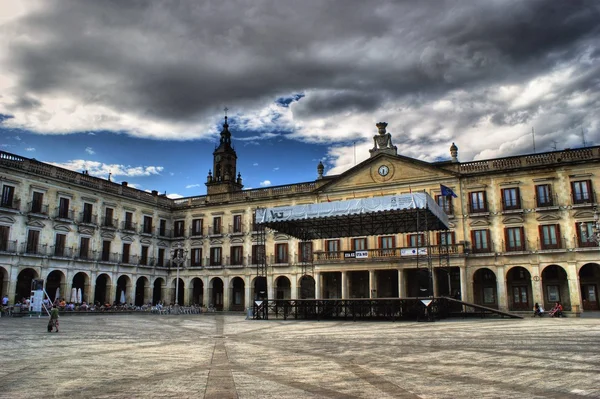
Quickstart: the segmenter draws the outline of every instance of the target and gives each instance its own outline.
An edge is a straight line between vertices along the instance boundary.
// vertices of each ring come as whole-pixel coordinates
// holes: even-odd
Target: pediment
[[[145,244],[150,244],[148,245],[152,244],[152,240],[146,237],[140,239],[140,243]]]
[[[289,236],[285,234],[277,233],[276,233],[274,237],[274,240],[277,241],[285,241],[289,240]]]
[[[15,223],[15,219],[11,217],[6,215],[2,215],[1,217],[0,215],[0,223],[8,224],[12,224]]]
[[[157,244],[158,247],[167,247],[170,245],[167,242],[163,241],[159,241]]]
[[[121,238],[122,241],[127,242],[133,242],[134,240],[132,236],[128,235],[122,235]]]
[[[590,210],[578,210],[580,211],[576,211],[573,215],[574,218],[581,219],[585,219],[594,218],[594,212]]]
[[[101,234],[101,236],[102,238],[113,239],[115,238],[115,234],[113,232],[107,231],[103,231]]]
[[[420,182],[428,182],[444,179],[453,178],[456,176],[452,172],[430,163],[407,157],[383,154],[377,156],[369,159],[332,179],[332,181],[324,185],[320,190],[324,193],[341,190],[357,190],[375,187],[379,189],[389,186],[408,184],[416,184]]]
[[[211,239],[210,241],[210,245],[221,245],[223,244],[223,240],[219,239]]]
[[[203,245],[203,241],[201,240],[192,240],[191,243],[192,246],[201,246]]]
[[[553,214],[543,214],[536,218],[536,220],[541,221],[557,221],[561,219],[559,215]]]
[[[244,243],[244,239],[241,237],[234,237],[230,239],[230,242],[233,243]]]
[[[54,226],[54,230],[64,232],[71,232],[71,227],[70,229],[69,225],[63,224],[55,224]]]
[[[475,227],[482,227],[489,226],[490,224],[490,223],[487,219],[479,218],[474,220],[470,223],[470,226]]]
[[[26,225],[31,227],[35,227],[42,228],[46,225],[38,220],[31,220],[27,222]]]
[[[82,234],[89,235],[93,235],[94,233],[94,229],[89,227],[83,226],[79,226],[78,228],[78,232]]]
[[[508,216],[501,221],[505,224],[515,224],[522,223],[524,222],[524,218],[521,216],[516,215],[512,216]]]

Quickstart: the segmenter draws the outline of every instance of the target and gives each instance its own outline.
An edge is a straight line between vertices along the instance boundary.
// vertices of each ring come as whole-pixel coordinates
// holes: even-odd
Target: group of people
[[[563,317],[563,307],[560,303],[558,300],[548,314],[551,317]],[[533,309],[533,317],[537,316],[542,317],[544,313],[544,311],[543,307],[536,302]]]

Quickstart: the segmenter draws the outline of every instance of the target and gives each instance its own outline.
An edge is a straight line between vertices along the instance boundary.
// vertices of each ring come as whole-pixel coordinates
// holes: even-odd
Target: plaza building
[[[316,180],[273,187],[244,190],[226,118],[213,159],[213,166],[206,179],[207,195],[175,199],[120,184],[5,152],[0,152],[0,181],[2,193],[0,208],[0,295],[8,295],[11,302],[29,296],[33,279],[43,279],[49,297],[81,288],[85,302],[112,302],[121,300],[138,305],[150,302],[211,305],[221,310],[244,310],[264,289],[270,299],[325,298],[370,298],[448,296],[506,311],[531,310],[535,301],[548,307],[560,300],[568,312],[598,310],[598,287],[600,283],[600,252],[596,239],[597,201],[595,190],[599,185],[600,146],[465,162],[458,161],[458,148],[452,143],[447,161],[426,162],[399,154],[385,123],[378,123],[369,158],[339,175],[326,175],[323,164],[316,165]],[[261,232],[254,219],[255,209],[427,192],[449,216],[450,231],[301,241],[276,231]],[[172,261],[171,248],[181,244],[187,251],[187,260],[178,266]],[[266,258],[266,276],[256,275],[263,253]],[[441,185],[450,189],[457,197],[441,193]]]

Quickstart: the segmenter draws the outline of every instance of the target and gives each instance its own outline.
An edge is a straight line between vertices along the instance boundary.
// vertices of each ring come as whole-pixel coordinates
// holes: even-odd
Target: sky
[[[182,1],[0,0],[0,150],[102,177],[148,191],[155,190],[174,198],[206,194],[206,179],[226,109],[245,189],[312,181],[317,177],[317,163],[324,162],[326,175],[336,175],[367,159],[379,121],[385,121],[399,154],[431,162],[450,159],[449,147],[456,142],[461,162],[600,144],[600,1],[477,0],[459,1],[262,0],[186,2]]]

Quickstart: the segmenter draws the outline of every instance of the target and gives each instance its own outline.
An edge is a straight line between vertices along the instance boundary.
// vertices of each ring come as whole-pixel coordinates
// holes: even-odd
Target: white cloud
[[[184,188],[188,189],[202,186],[199,184],[191,184],[189,185],[188,185]]]
[[[258,184],[262,187],[270,186],[271,185],[271,181],[267,180],[265,180],[261,182]]]
[[[172,194],[167,194],[166,196],[171,199],[177,199],[182,198],[185,196],[175,193],[170,193]]]
[[[276,171],[280,169],[279,167],[275,167],[274,169],[273,167],[273,171]]]
[[[259,164],[255,162],[254,164],[253,162],[253,166],[258,166]]]
[[[65,163],[47,162],[54,165],[75,171],[80,171],[87,170],[89,174],[98,177],[108,178],[109,173],[113,178],[118,176],[137,177],[155,175],[159,175],[164,168],[161,166],[139,166],[133,167],[129,165],[107,164],[98,161],[80,160],[71,160]]]
[[[92,147],[86,147],[85,152],[91,155],[95,154],[95,152]]]
[[[32,147],[27,147],[29,148],[24,149],[29,152],[36,151],[36,149]]]

